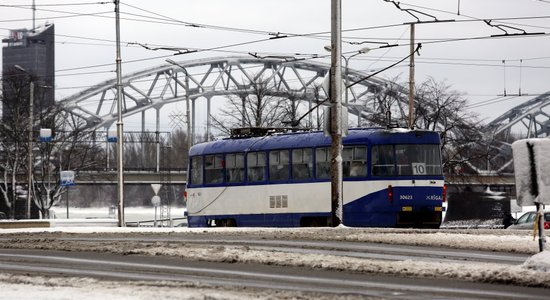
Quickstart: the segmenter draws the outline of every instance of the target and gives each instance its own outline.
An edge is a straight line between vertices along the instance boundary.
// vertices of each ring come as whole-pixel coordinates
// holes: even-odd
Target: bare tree
[[[282,99],[271,94],[272,86],[270,82],[260,76],[248,83],[242,84],[248,87],[248,91],[240,91],[232,93],[227,96],[227,107],[221,108],[219,118],[213,117],[213,126],[227,134],[230,132],[231,128],[242,127],[282,127],[283,113],[281,105]]]
[[[9,214],[12,218],[16,217],[15,204],[18,197],[17,191],[28,191],[28,181],[26,175],[29,171],[27,162],[28,156],[30,118],[33,117],[32,140],[34,157],[31,168],[32,179],[33,184],[30,190],[35,205],[39,210],[42,217],[48,218],[51,207],[59,201],[66,189],[60,185],[60,170],[72,170],[76,172],[89,168],[97,164],[103,150],[95,144],[90,136],[92,133],[80,129],[82,124],[78,124],[76,120],[67,116],[59,106],[39,107],[31,116],[29,112],[29,82],[35,78],[24,77],[14,72],[9,71],[4,75],[3,82],[4,91],[10,91],[2,95],[3,116],[0,125],[0,145],[2,154],[0,158],[0,189],[3,206],[8,209]],[[53,141],[45,143],[38,142],[38,133],[40,128],[51,128],[54,136]],[[41,88],[36,85],[35,90],[36,99],[40,98]]]
[[[310,107],[308,113],[310,114],[314,114],[310,122],[307,123],[307,127],[318,130],[322,130],[324,119],[324,110],[320,107],[322,103],[320,102],[326,103],[328,102],[328,98],[322,99],[321,94],[322,87],[319,85],[315,85],[313,91],[313,98],[312,107]]]
[[[367,103],[366,111],[376,112],[362,120],[361,126],[384,126],[388,124],[387,116],[393,114],[393,118],[405,115],[404,107],[405,99],[402,86],[398,83],[399,77],[396,77],[391,80],[388,80],[384,87],[371,87],[374,96],[373,100]]]
[[[49,218],[50,208],[60,201],[63,194],[67,192],[67,187],[61,186],[60,179],[61,172],[69,170],[74,171],[76,177],[81,171],[97,170],[97,166],[101,165],[104,154],[104,149],[96,142],[97,138],[94,132],[75,128],[71,130],[59,130],[69,127],[67,123],[69,120],[60,117],[56,118],[55,135],[52,142],[42,142],[37,144],[38,152],[33,172],[34,176],[33,193],[33,201],[40,211],[43,218]]]
[[[28,143],[28,133],[27,129],[29,121],[29,110],[28,101],[21,100],[28,97],[29,81],[22,75],[10,70],[4,73],[2,86],[4,93],[1,98],[3,114],[0,129],[0,167],[2,174],[0,186],[0,190],[3,200],[3,205],[7,210],[9,216],[13,218],[15,213],[15,201],[17,198],[17,191],[22,190],[24,187],[18,186],[18,182],[25,170],[25,162],[27,158],[26,151]]]
[[[459,92],[451,90],[451,87],[444,81],[439,82],[430,77],[416,88],[415,99],[415,105],[414,124],[416,128],[421,128],[440,132],[442,137],[442,144],[443,166],[450,173],[463,172],[466,167],[466,163],[481,158],[487,157],[488,152],[481,149],[477,149],[472,145],[477,145],[481,143],[483,139],[481,133],[481,125],[476,114],[468,111],[464,108],[468,105],[468,100]]]
[[[414,118],[414,128],[431,130],[440,132],[442,137],[442,148],[443,164],[447,173],[453,173],[462,172],[467,169],[468,162],[476,161],[487,157],[488,153],[487,148],[474,147],[482,142],[481,125],[476,115],[465,110],[468,101],[461,93],[452,90],[450,85],[443,81],[439,82],[433,78],[429,78],[415,87]],[[387,113],[391,112],[393,120],[403,127],[407,123],[408,115],[408,101],[406,90],[398,82],[400,78],[395,78],[383,88],[375,92],[374,100],[368,103],[366,109],[370,111],[378,111],[367,118],[363,123],[368,126],[384,126],[388,124]]]
[[[189,137],[185,131],[179,129],[172,132],[172,147],[170,153],[170,163],[173,168],[186,170],[188,162],[188,154],[189,152],[187,140]]]

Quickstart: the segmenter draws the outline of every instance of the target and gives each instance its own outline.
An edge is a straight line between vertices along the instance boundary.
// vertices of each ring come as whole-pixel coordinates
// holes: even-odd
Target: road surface
[[[97,233],[93,234],[71,233],[30,233],[11,235],[0,235],[0,244],[4,245],[4,249],[0,249],[0,269],[2,273],[52,277],[58,276],[95,278],[102,281],[138,282],[174,282],[212,286],[219,291],[248,292],[256,290],[268,295],[280,295],[281,291],[285,291],[285,297],[316,297],[323,296],[329,298],[340,296],[404,299],[492,299],[497,298],[512,299],[547,299],[549,290],[543,287],[530,287],[507,284],[506,280],[487,280],[480,282],[454,279],[452,275],[445,277],[426,275],[419,276],[401,271],[394,273],[365,271],[360,269],[325,267],[322,260],[326,258],[328,262],[336,257],[339,261],[353,265],[356,260],[371,262],[382,261],[389,266],[409,261],[419,264],[458,265],[464,264],[465,268],[487,263],[508,266],[520,265],[530,254],[474,250],[470,249],[453,249],[446,247],[420,246],[341,241],[333,239],[309,239],[302,235],[286,239],[276,235],[238,231],[225,233],[189,232],[156,234],[152,233]],[[319,258],[318,265],[307,263],[285,264],[276,259],[250,260],[244,261],[239,257],[226,254],[231,251],[247,252],[264,257],[283,255],[283,260],[287,257]],[[198,258],[174,253],[192,253],[200,249],[208,254]],[[135,249],[149,249],[149,252]]]

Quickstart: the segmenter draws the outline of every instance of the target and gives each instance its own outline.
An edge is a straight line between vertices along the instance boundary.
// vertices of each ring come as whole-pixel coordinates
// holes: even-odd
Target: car
[[[530,211],[532,212],[527,212],[517,219],[513,224],[508,227],[508,229],[533,229],[534,227],[534,223],[536,216],[536,212],[534,211]],[[544,229],[550,229],[550,212],[544,212],[545,221],[544,224]]]

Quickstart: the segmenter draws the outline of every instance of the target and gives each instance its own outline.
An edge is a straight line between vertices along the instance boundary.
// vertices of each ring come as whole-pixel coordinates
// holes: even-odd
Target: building
[[[33,76],[33,80],[35,85],[34,104],[34,110],[36,114],[55,103],[55,32],[53,24],[47,24],[32,30],[22,29],[10,30],[9,38],[2,39],[3,44],[2,53],[3,60],[2,71],[3,92],[5,99],[9,100],[14,98],[14,92],[8,83],[11,78],[26,78],[19,76],[23,75],[29,77],[24,72],[15,68],[15,64],[21,67]],[[11,113],[3,106],[2,113],[3,120]],[[29,95],[27,91],[24,95]]]

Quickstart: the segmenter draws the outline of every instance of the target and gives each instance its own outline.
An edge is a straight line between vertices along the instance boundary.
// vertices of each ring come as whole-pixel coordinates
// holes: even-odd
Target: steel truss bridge
[[[254,93],[253,84],[259,80],[269,83],[268,95],[282,98],[298,100],[306,111],[327,99],[328,91],[322,87],[330,68],[328,64],[307,60],[300,60],[281,58],[223,57],[179,62],[175,64],[165,64],[127,75],[122,78],[123,92],[123,118],[141,114],[141,123],[142,131],[146,131],[146,111],[155,110],[156,132],[160,131],[161,108],[168,104],[179,102],[185,103],[186,109],[190,113],[185,115],[185,122],[190,122],[191,128],[190,136],[194,139],[197,118],[199,118],[197,106],[206,107],[206,116],[201,117],[206,120],[206,136],[210,137],[212,130],[212,101],[225,100],[227,95],[246,95]],[[515,107],[494,120],[485,127],[482,133],[487,141],[487,147],[494,150],[496,154],[489,158],[485,166],[472,166],[480,174],[491,174],[510,173],[512,165],[511,142],[515,139],[533,137],[548,137],[550,126],[550,91]],[[75,117],[80,120],[83,128],[94,130],[106,130],[117,121],[116,79],[110,79],[62,100],[66,115]],[[357,121],[350,120],[350,124],[361,125],[363,117],[375,114],[384,115],[386,108],[378,102],[375,97],[391,86],[395,89],[395,84],[379,78],[372,77],[359,83],[346,90],[345,101],[349,114],[357,117]],[[404,101],[395,101],[391,108],[393,119],[400,120],[405,124],[408,112],[408,104]],[[369,74],[350,69],[344,72],[344,82],[349,83],[358,81]],[[315,126],[311,113],[306,121],[309,127]],[[407,90],[399,87],[398,92],[406,98]]]

